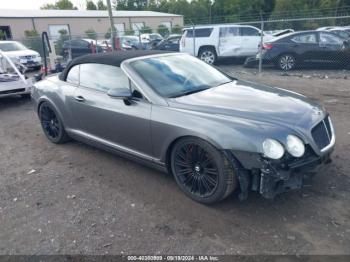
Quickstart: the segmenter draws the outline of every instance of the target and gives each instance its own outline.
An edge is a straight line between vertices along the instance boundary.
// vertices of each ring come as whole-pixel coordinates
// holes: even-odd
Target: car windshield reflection
[[[153,57],[135,61],[130,63],[131,67],[142,77],[153,90],[163,97],[172,98],[195,93],[224,84],[228,82],[233,81],[230,78],[211,66],[197,59],[190,56],[184,55],[177,56],[169,55],[170,56]]]

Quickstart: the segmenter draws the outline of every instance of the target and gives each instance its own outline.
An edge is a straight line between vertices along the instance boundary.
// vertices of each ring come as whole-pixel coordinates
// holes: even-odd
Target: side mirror
[[[132,94],[129,88],[112,88],[114,89],[110,89],[107,93],[110,97],[120,99],[128,100],[132,98]]]

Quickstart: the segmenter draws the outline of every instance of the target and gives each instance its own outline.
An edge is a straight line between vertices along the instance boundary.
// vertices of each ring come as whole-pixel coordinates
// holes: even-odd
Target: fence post
[[[264,30],[264,21],[263,17],[262,12],[260,12],[261,20],[261,36],[259,48],[259,76],[262,72],[262,54],[263,46]]]
[[[196,56],[195,38],[195,26],[193,23],[193,35],[192,33],[193,39],[193,56],[197,57]]]

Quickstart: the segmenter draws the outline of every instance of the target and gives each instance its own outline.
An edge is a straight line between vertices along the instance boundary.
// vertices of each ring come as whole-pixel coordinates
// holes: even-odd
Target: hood
[[[39,56],[39,53],[35,51],[29,49],[27,50],[10,51],[4,52],[8,57],[13,58],[18,58],[19,56],[23,56],[34,55]]]
[[[244,81],[235,80],[229,83],[200,92],[185,96],[169,99],[169,105],[175,108],[186,109],[199,112],[219,115],[230,116],[258,121],[282,124],[293,127],[299,123],[307,123],[308,126],[321,118],[324,114],[324,110],[305,96],[290,91]]]

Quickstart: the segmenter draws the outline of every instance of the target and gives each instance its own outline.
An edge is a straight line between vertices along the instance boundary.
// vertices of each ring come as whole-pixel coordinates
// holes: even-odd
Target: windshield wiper
[[[190,95],[196,93],[209,89],[210,87],[208,88],[202,88],[194,90],[192,90],[176,95],[169,97],[172,98],[176,98],[178,97]]]

